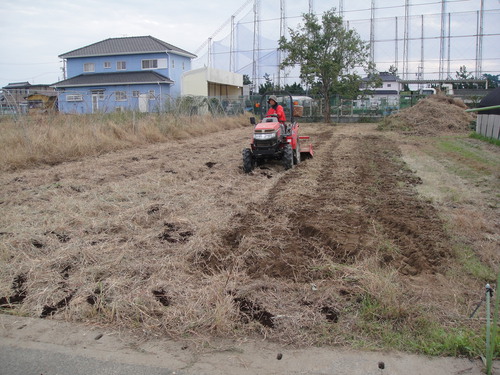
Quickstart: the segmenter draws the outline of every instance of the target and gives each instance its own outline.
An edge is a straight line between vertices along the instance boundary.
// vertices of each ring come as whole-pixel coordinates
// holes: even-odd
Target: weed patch
[[[486,142],[487,142],[496,146],[500,146],[500,140],[488,137],[486,137],[478,133],[474,132],[472,132],[468,137]]]

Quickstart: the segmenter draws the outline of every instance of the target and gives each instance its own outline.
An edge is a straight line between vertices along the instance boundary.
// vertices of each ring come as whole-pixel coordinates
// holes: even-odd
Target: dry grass
[[[380,331],[368,331],[362,323],[385,324],[392,333],[414,326],[418,316],[447,326],[450,314],[467,316],[477,299],[473,285],[483,286],[483,280],[465,274],[450,280],[445,275],[455,264],[446,251],[432,259],[446,234],[430,205],[420,202],[412,186],[414,178],[397,164],[397,143],[375,132],[373,125],[334,127],[323,124],[303,125],[301,134],[310,135],[317,152],[316,157],[287,172],[277,163],[271,163],[247,176],[241,169],[241,149],[247,146],[250,129],[242,123],[221,125],[235,129],[151,144],[47,167],[3,171],[0,175],[0,206],[5,214],[0,217],[0,297],[24,296],[22,303],[11,304],[10,313],[76,321],[138,330],[144,334],[191,338],[200,343],[213,336],[242,337],[257,335],[293,345],[346,344],[366,339],[366,347],[379,342]],[[273,327],[267,326],[266,314],[272,314]],[[464,235],[477,230],[471,221]]]
[[[409,132],[419,134],[439,134],[445,132],[456,133],[470,132],[470,124],[474,120],[475,115],[465,112],[466,106],[463,101],[438,94],[420,100],[412,107],[404,109],[393,115],[386,117],[380,125],[380,129]]]
[[[87,156],[101,155],[108,152],[152,143],[183,139],[223,130],[232,129],[250,124],[248,117],[243,115],[239,117],[222,117],[216,118],[209,116],[180,117],[166,114],[146,115],[128,113],[107,115],[66,115],[60,114],[49,116],[26,116],[15,119],[3,119],[0,123],[0,128],[2,135],[0,142],[0,170],[11,170],[46,164],[52,165],[66,161],[75,160]]]

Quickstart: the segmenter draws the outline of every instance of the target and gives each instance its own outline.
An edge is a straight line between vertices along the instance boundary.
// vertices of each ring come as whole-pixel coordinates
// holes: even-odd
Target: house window
[[[66,95],[66,100],[69,102],[74,102],[83,101],[83,96],[80,94],[69,94],[71,95]]]
[[[126,70],[126,62],[124,61],[118,61],[117,64],[117,70]]]
[[[182,69],[184,72],[185,68],[185,62],[182,62]]]
[[[176,60],[172,59],[172,69],[176,68],[175,67],[175,61]]]
[[[158,60],[156,59],[152,59],[150,60],[142,60],[142,69],[154,69],[158,68]]]
[[[155,90],[150,90],[149,93],[149,99],[151,100],[155,100]]]
[[[111,67],[111,62],[107,61],[105,61],[104,64],[104,69],[110,69]]]
[[[135,98],[139,97],[140,93],[139,91],[133,91],[132,94],[133,97]]]
[[[125,91],[116,91],[115,94],[116,101],[126,101],[127,99],[127,95]]]
[[[391,87],[391,84],[387,84],[387,87]]]
[[[92,95],[98,95],[98,99],[100,100],[104,100],[104,90],[93,90],[91,91]]]
[[[95,72],[95,64],[93,63],[85,63],[84,66],[84,72]]]

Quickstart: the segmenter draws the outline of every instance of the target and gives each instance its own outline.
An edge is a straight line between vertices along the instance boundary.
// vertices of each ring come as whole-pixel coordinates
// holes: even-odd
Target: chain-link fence
[[[267,106],[260,95],[225,97],[185,96],[174,98],[169,95],[161,94],[154,95],[150,93],[123,92],[117,91],[107,94],[103,91],[67,91],[56,93],[41,93],[24,98],[17,97],[5,89],[1,94],[1,100],[0,115],[21,116],[31,114],[60,112],[73,114],[108,113],[128,111],[146,113],[167,113],[177,116],[198,116],[202,115],[221,116],[234,116],[248,113],[257,117],[263,116],[267,110]],[[402,109],[416,104],[420,97],[400,95],[391,96],[373,96],[355,100],[344,99],[337,96],[331,98],[330,104],[331,120],[337,122],[374,121]],[[321,97],[310,95],[292,96],[294,106],[300,107],[301,121],[306,122],[316,122],[324,120],[325,100]],[[281,102],[289,119],[292,115],[288,99]]]

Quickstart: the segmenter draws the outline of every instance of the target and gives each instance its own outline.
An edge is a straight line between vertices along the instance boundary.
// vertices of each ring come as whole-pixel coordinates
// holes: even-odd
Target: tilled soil
[[[354,264],[366,257],[374,256],[378,250],[377,238],[382,236],[399,250],[393,254],[381,254],[380,264],[398,269],[402,274],[434,273],[439,270],[441,262],[449,256],[448,237],[433,207],[419,199],[412,187],[420,181],[412,172],[405,168],[400,160],[401,154],[396,144],[380,135],[366,134],[362,135],[348,134],[333,136],[333,132],[318,134],[321,140],[317,146],[321,153],[314,162],[316,170],[313,181],[306,168],[314,161],[307,162],[279,179],[262,202],[251,206],[245,214],[238,217],[238,226],[224,237],[225,245],[217,254],[210,253],[211,257],[205,267],[214,272],[233,267],[235,259],[243,258],[244,267],[252,278],[272,277],[304,282],[312,282],[326,277],[320,271],[322,263]],[[265,254],[257,254],[265,247]],[[294,188],[298,185],[306,188]]]
[[[240,336],[256,333],[297,345],[346,342],[366,336],[359,327],[360,312],[369,297],[387,307],[385,315],[376,318],[389,321],[396,328],[412,322],[424,310],[435,309],[437,317],[447,313],[465,313],[475,301],[467,299],[468,289],[456,284],[454,294],[435,294],[431,299],[425,290],[446,283],[444,275],[452,258],[450,238],[434,206],[417,195],[415,186],[422,181],[402,161],[398,142],[376,131],[374,124],[339,126],[308,124],[302,126],[302,134],[311,136],[316,155],[286,172],[278,162],[266,164],[245,175],[241,168],[241,150],[247,145],[251,128],[233,130],[182,141],[160,144],[42,168],[5,173],[0,176],[0,225],[2,270],[0,280],[1,304],[20,314],[137,328],[148,334]]]

